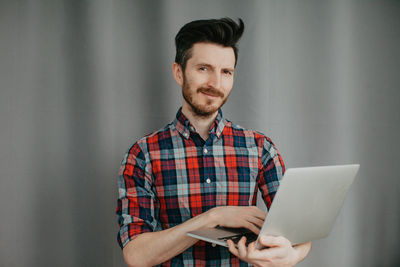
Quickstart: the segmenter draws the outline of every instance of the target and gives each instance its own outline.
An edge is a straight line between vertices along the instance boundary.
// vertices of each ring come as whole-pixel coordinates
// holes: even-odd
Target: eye
[[[229,70],[225,70],[222,72],[226,75],[227,75],[231,76],[233,73],[233,72]]]
[[[199,70],[204,71],[208,70],[207,69],[207,67],[203,66],[199,67]]]

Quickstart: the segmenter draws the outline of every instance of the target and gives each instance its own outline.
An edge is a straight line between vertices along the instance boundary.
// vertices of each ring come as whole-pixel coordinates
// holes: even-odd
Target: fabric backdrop
[[[361,168],[329,237],[315,242],[309,257],[298,266],[399,266],[400,210],[399,153],[400,105],[400,1],[338,0],[268,1],[148,1],[69,1],[0,1],[0,266],[125,266],[116,240],[117,224],[115,213],[117,194],[117,175],[120,163],[127,148],[140,137],[162,127],[172,120],[181,103],[181,90],[172,78],[171,67],[174,57],[174,36],[182,25],[194,19],[229,17],[243,19],[247,27],[241,42],[234,89],[223,111],[227,118],[245,127],[263,132],[275,142],[288,167],[360,163]]]

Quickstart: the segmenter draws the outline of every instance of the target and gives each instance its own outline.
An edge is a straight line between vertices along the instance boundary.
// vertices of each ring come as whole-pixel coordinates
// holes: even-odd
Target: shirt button
[[[207,148],[204,148],[203,151],[204,154],[207,154],[208,152]]]
[[[214,243],[210,244],[213,246],[211,247],[216,247],[216,244]]]
[[[207,185],[208,184],[212,183],[211,182],[211,181],[208,177],[206,180]]]

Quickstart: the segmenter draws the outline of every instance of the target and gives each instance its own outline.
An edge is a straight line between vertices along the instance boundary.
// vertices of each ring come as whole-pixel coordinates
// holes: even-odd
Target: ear
[[[174,62],[172,66],[172,69],[174,78],[179,85],[182,86],[183,84],[183,71],[181,65],[176,62]]]

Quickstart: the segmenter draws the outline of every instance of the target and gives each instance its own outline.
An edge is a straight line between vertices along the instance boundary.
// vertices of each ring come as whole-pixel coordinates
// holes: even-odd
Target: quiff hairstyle
[[[238,23],[229,18],[222,18],[220,19],[198,20],[190,22],[184,25],[177,34],[175,38],[176,52],[175,62],[178,63],[185,71],[186,63],[191,57],[192,48],[195,43],[213,43],[221,45],[225,47],[232,47],[235,55],[235,68],[237,63],[238,53],[238,47],[236,46],[244,31],[244,23],[240,18]]]

